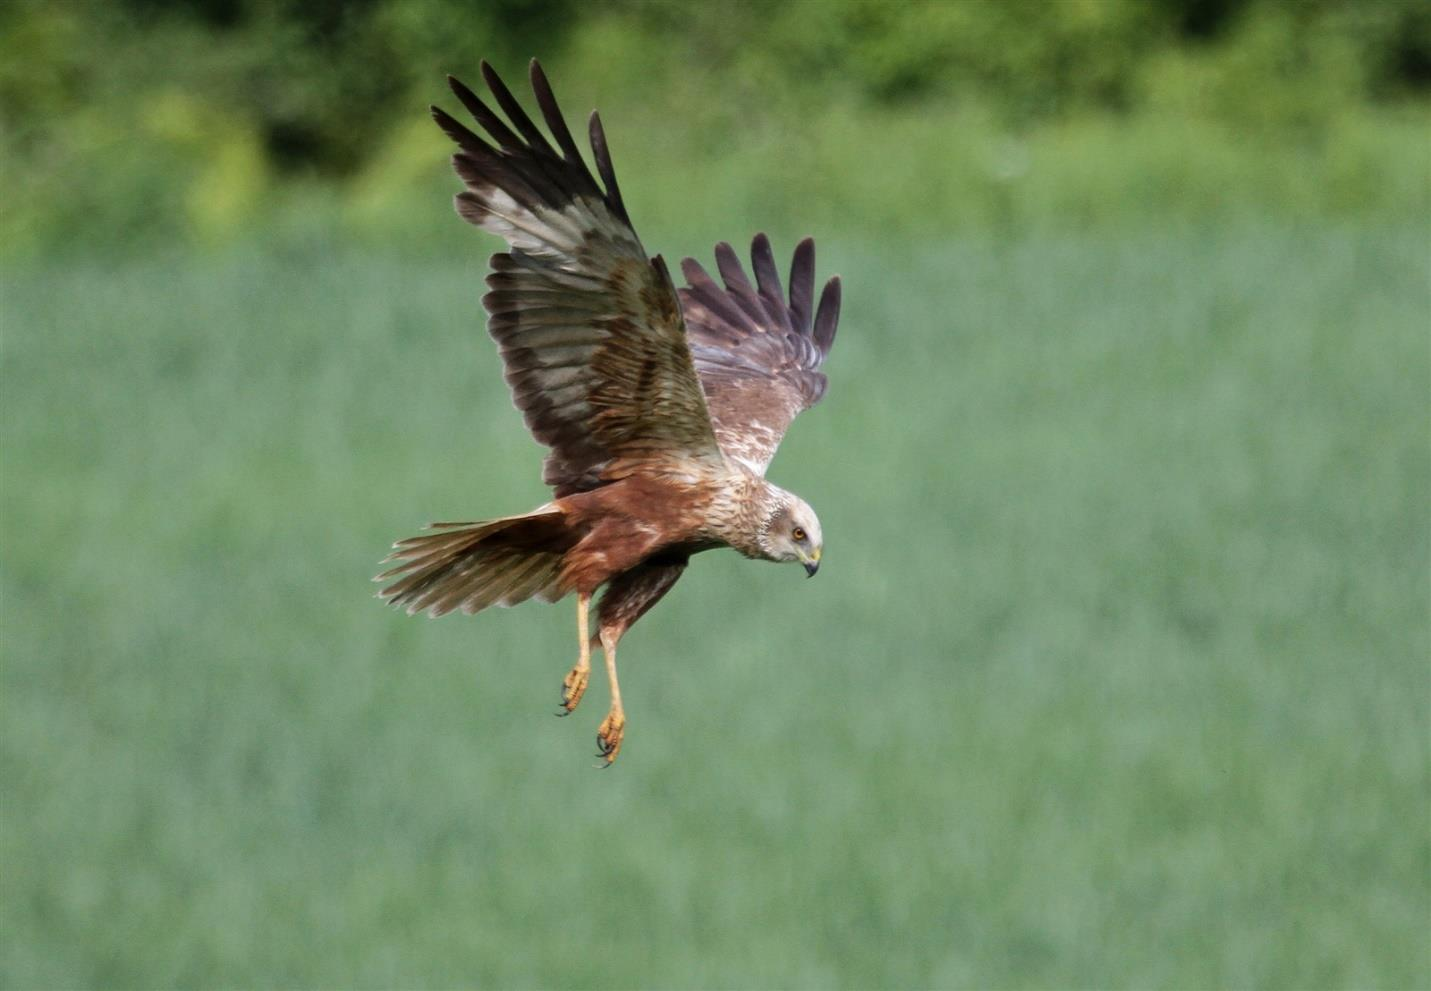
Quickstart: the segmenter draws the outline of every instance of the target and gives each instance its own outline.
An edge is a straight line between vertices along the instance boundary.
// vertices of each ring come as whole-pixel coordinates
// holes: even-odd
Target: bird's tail
[[[553,603],[569,591],[559,581],[563,556],[574,542],[560,511],[542,509],[530,514],[483,522],[430,524],[428,533],[398,541],[385,563],[396,561],[397,565],[377,576],[374,581],[393,581],[377,594],[390,604],[405,607],[409,614],[425,611],[434,618],[456,609],[471,614],[493,605],[511,606],[535,597]]]

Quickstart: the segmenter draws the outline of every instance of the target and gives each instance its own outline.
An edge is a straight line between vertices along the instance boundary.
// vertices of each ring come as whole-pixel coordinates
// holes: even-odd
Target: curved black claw
[[[597,734],[597,739],[599,750],[597,756],[604,758],[608,766],[615,760],[621,749],[626,723],[624,715],[618,709],[609,713],[599,728]]]
[[[557,713],[558,716],[568,715],[575,710],[583,697],[589,684],[589,669],[577,666],[573,668],[563,680],[559,706],[566,711]]]

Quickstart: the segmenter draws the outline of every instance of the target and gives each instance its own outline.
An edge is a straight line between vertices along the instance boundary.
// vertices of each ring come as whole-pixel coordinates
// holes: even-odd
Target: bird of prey
[[[617,680],[616,649],[623,634],[675,584],[694,553],[727,546],[752,559],[799,563],[813,577],[824,546],[818,517],[804,500],[764,479],[766,469],[793,417],[819,401],[827,386],[821,367],[835,335],[840,305],[839,277],[829,279],[814,306],[814,245],[808,238],[795,248],[786,294],[766,235],[756,234],[751,249],[754,285],[727,242],[714,249],[722,286],[691,258],[681,262],[686,285],[677,289],[661,256],[648,257],[623,205],[599,115],[589,118],[589,137],[600,185],[587,168],[538,62],[530,62],[530,80],[549,140],[487,62],[480,71],[506,121],[466,86],[449,76],[450,88],[483,129],[484,139],[436,106],[430,113],[458,148],[452,163],[466,188],[455,197],[459,216],[508,242],[508,251],[492,255],[484,304],[514,401],[534,437],[548,448],[543,475],[555,498],[530,512],[481,522],[439,523],[394,545],[380,597],[413,613],[477,612],[489,606],[577,596],[578,659],[562,683],[560,715],[574,711],[589,686],[591,648],[600,643],[609,680],[611,706],[597,733],[599,755],[608,767],[621,750],[626,722]],[[591,599],[604,585],[593,638],[588,627]]]

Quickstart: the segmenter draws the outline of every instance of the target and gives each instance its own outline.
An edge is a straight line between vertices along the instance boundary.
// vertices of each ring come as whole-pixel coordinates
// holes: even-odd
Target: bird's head
[[[778,562],[798,562],[803,565],[808,576],[813,576],[818,569],[822,555],[823,541],[820,523],[814,511],[805,501],[780,489],[772,512],[767,516],[757,541],[762,555],[765,559]]]

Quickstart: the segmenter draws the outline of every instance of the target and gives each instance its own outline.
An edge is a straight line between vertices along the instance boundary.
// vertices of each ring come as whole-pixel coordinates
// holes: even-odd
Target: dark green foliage
[[[12,256],[96,241],[213,243],[250,230],[290,224],[289,193],[318,183],[343,224],[370,218],[375,200],[392,207],[379,227],[437,188],[442,143],[422,134],[424,105],[444,98],[443,73],[472,74],[484,56],[512,73],[531,55],[541,55],[574,114],[600,103],[618,152],[641,140],[642,161],[658,171],[678,172],[694,161],[781,201],[821,183],[821,167],[801,160],[802,133],[820,118],[847,122],[842,140],[819,149],[847,172],[826,197],[858,209],[871,181],[870,154],[892,174],[930,169],[950,204],[992,201],[957,163],[959,158],[1007,159],[991,171],[1020,171],[1018,144],[1077,126],[1179,127],[1185,150],[1261,142],[1272,191],[1281,172],[1309,168],[1374,190],[1392,188],[1405,155],[1384,158],[1385,144],[1421,141],[1431,74],[1431,22],[1423,4],[1366,2],[1287,4],[1277,2],[827,3],[578,4],[568,0],[297,2],[61,3],[20,0],[0,8],[0,143],[10,195],[0,205],[0,251]],[[745,173],[752,146],[793,139],[785,172]],[[971,221],[961,206],[921,210],[922,227],[939,230]],[[900,120],[923,122],[921,147],[907,146]],[[1388,192],[1377,205],[1400,213],[1405,199]],[[1240,182],[1201,162],[1217,187]],[[1140,160],[1121,181],[1137,184],[1148,163]],[[946,157],[957,160],[951,174],[936,171]],[[1155,207],[1175,207],[1180,198],[1169,193]]]

